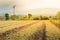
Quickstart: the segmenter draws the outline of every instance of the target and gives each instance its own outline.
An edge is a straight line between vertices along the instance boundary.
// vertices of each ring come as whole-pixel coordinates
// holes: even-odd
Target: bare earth
[[[30,21],[26,20],[28,21],[24,20],[26,21],[0,21],[0,40],[60,40],[60,29],[57,27],[52,23],[48,20],[38,20],[40,21],[36,20],[35,21],[33,20],[28,20]]]

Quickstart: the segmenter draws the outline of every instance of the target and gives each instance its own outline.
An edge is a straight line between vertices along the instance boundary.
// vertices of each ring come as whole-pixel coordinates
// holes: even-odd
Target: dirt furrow
[[[31,40],[32,37],[32,40],[46,40],[46,26],[44,22],[43,22],[42,26],[38,29],[40,30],[38,30],[32,35],[31,35],[29,40]]]
[[[23,26],[18,28],[15,28],[11,30],[5,32],[0,35],[0,40],[6,40],[5,37],[11,34],[13,34],[22,29],[32,25],[36,23],[37,23],[39,22],[36,22],[26,25]]]
[[[49,21],[52,23],[57,27],[60,29],[60,24],[58,23],[56,23],[52,21]]]

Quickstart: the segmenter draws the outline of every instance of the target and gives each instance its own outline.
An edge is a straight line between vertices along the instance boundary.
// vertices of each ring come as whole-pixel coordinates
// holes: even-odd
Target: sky
[[[15,13],[18,14],[27,14],[28,12],[32,14],[36,14],[49,15],[55,15],[56,13],[56,12],[60,11],[60,0],[0,0],[0,15],[6,13],[13,14],[13,5],[17,6],[15,8]]]

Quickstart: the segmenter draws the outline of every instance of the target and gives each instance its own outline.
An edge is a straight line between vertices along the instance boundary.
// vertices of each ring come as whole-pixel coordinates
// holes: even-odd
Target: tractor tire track
[[[37,30],[34,34],[29,37],[29,39],[30,40],[31,40],[30,38],[32,38],[32,40],[41,40],[46,40],[46,26],[44,22],[43,22],[42,26],[38,29],[40,30]]]
[[[8,35],[13,34],[24,28],[28,28],[27,27],[32,25],[36,23],[39,23],[37,22],[33,22],[35,23],[28,24],[18,28],[15,28],[11,30],[5,32],[0,35],[0,40],[6,40],[6,36],[10,36]]]
[[[47,40],[60,40],[60,35],[59,37],[60,33],[60,30],[57,26],[52,23],[50,22],[52,21],[48,21],[44,22],[46,23],[46,29],[47,33],[46,31],[47,35]]]

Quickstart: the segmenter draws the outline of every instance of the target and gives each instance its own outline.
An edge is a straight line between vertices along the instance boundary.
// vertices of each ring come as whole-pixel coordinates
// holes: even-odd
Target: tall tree
[[[31,18],[32,16],[33,15],[29,13],[28,16],[28,18]]]
[[[51,21],[54,17],[53,16],[49,16],[49,18]]]
[[[7,12],[5,15],[5,20],[9,20],[9,14]]]

